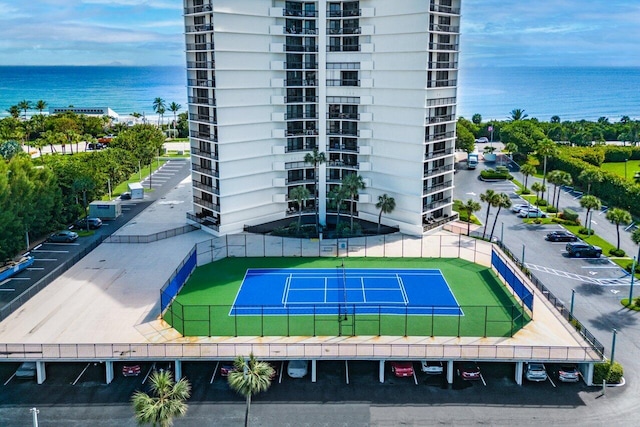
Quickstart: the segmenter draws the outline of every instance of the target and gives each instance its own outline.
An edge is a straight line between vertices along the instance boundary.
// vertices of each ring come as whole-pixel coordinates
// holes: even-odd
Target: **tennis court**
[[[230,315],[266,315],[355,314],[381,314],[442,315],[458,315],[462,314],[459,306],[440,270],[434,269],[352,269],[341,266],[333,269],[248,269],[230,312]]]
[[[185,336],[332,336],[353,335],[432,336],[511,336],[530,321],[520,302],[516,301],[491,269],[461,259],[389,258],[349,258],[344,260],[333,258],[227,258],[197,268],[163,315],[164,320]]]

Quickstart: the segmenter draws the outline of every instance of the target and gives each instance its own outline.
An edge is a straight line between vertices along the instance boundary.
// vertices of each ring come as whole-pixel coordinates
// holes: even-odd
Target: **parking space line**
[[[81,244],[77,243],[64,243],[48,242],[43,243],[47,245],[60,246],[78,246]],[[38,246],[32,250],[37,251],[42,245]]]
[[[44,270],[44,268],[38,267],[32,267],[25,269],[28,271],[40,271]]]
[[[282,380],[284,368],[284,361],[281,361],[279,377],[279,383],[282,383]]]
[[[58,260],[58,258],[35,258],[32,260],[36,261],[53,262],[59,261]]]
[[[345,360],[345,370],[346,384],[348,385],[350,383],[349,378],[349,373],[348,360]]]
[[[44,250],[40,249],[36,251],[33,252],[42,253],[57,253],[64,254],[69,253],[69,251],[53,250]]]
[[[482,374],[480,372],[480,377],[484,386],[485,386],[486,388],[487,384]]]
[[[555,383],[552,380],[550,375],[547,375],[547,377],[550,382],[555,389],[557,387]]]
[[[0,289],[0,292],[13,292],[16,290],[12,288],[2,288],[4,289]]]
[[[212,376],[210,380],[210,384],[212,384],[214,382],[216,374],[218,370],[219,365],[220,361],[216,362],[215,368],[213,372]]]
[[[142,384],[146,384],[145,383],[152,372],[155,368],[156,364],[155,361],[149,369],[142,382]]]
[[[15,372],[12,376],[11,374],[11,378],[10,376],[9,379],[2,385],[6,386],[16,375],[16,374]]]
[[[412,369],[413,373],[413,377],[415,385],[418,385],[418,380],[417,378],[415,369]]]
[[[85,367],[75,380],[71,385],[73,385],[75,386],[76,384],[89,367],[91,364],[92,363],[87,363],[87,365]]]

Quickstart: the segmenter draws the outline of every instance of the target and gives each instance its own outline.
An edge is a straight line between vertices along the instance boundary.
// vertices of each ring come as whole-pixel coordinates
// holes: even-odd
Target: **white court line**
[[[363,298],[363,302],[366,303],[366,297],[364,281],[364,277],[361,277],[361,282]]]
[[[402,280],[398,274],[396,274],[397,281],[401,291],[402,297],[403,295],[404,304],[407,305],[408,305],[408,297],[405,289]]]
[[[287,278],[285,284],[285,292],[283,296],[284,298],[283,302],[283,306],[286,307],[288,302],[288,295],[290,290],[292,275],[291,273]],[[285,296],[286,294],[286,298]]]
[[[328,279],[326,276],[324,279],[324,302],[326,305],[327,301],[327,295],[328,283]]]

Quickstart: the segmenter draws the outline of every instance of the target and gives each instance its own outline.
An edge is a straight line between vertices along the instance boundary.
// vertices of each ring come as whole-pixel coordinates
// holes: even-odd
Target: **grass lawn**
[[[335,269],[340,262],[334,258],[229,258],[197,268],[169,309],[165,312],[164,319],[186,336],[335,336],[344,335],[439,336],[508,337],[521,328],[530,320],[490,268],[483,267],[460,259],[374,258],[349,258],[345,260],[346,268],[425,269],[440,269],[464,315],[412,315],[358,314],[339,321],[337,315],[270,315],[260,316],[230,315],[231,308],[248,268],[316,268]],[[273,292],[283,292],[278,288]]]
[[[165,164],[168,160],[161,158],[159,162],[154,160],[152,163],[151,171],[149,167],[142,167],[141,173],[134,173],[130,178],[130,179],[122,183],[115,187],[112,191],[112,197],[115,198],[128,190],[128,183],[139,183],[143,180],[150,175],[151,172],[157,170],[160,167]],[[149,192],[153,191],[153,189],[144,188],[144,192]],[[102,200],[109,200],[108,195],[104,195]]]
[[[640,163],[636,160],[631,160],[627,162],[610,162],[604,163],[599,167],[603,170],[610,172],[615,174],[622,178],[623,178],[630,182],[634,182],[634,176],[636,172],[640,172]],[[625,163],[626,163],[626,175],[625,172]]]

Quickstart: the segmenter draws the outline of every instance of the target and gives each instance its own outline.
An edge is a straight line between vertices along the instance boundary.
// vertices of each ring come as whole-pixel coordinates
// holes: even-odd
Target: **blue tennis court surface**
[[[442,273],[436,269],[337,269],[248,269],[231,309],[230,315],[311,315],[350,314],[457,315],[463,314]]]

